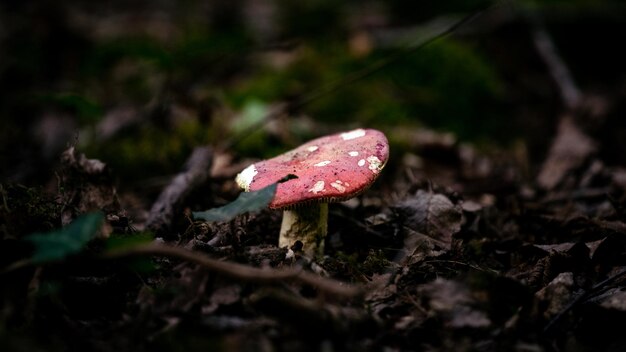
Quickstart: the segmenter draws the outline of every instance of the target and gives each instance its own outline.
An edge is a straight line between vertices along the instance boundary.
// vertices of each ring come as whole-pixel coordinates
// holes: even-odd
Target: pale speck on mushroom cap
[[[318,167],[322,167],[327,165],[331,163],[331,161],[329,160],[324,160],[326,161],[322,161],[313,165],[313,166]]]
[[[379,158],[374,155],[367,157],[367,161],[369,164],[368,168],[373,172],[378,173],[382,168],[384,166],[382,162]]]
[[[307,191],[310,192],[316,194],[324,191],[325,186],[325,182],[320,180],[315,183],[312,188]]]
[[[332,182],[331,181],[330,186],[334,188],[341,193],[345,193],[346,189],[346,186],[339,180],[334,181],[336,182]]]
[[[278,185],[274,199],[270,204],[270,208],[282,208],[295,206],[300,203],[339,201],[347,200],[360,193],[372,184],[387,161],[389,150],[387,139],[382,132],[371,129],[358,129],[330,135],[312,140],[292,150],[273,158],[255,163],[236,177],[239,186],[249,191],[255,191],[276,182],[290,173],[299,177]],[[361,155],[368,158],[355,158]]]
[[[349,132],[341,133],[341,138],[344,140],[350,140],[365,136],[366,134],[366,130],[362,129],[357,129]]]
[[[250,189],[250,185],[252,182],[254,178],[258,173],[256,169],[254,164],[251,164],[236,176],[236,182],[240,188],[244,189],[245,191],[249,191]]]

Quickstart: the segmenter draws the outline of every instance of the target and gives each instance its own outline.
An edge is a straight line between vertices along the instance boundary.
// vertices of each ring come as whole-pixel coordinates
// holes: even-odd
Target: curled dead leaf
[[[414,196],[398,204],[394,209],[403,221],[405,233],[405,240],[404,251],[395,261],[399,261],[411,257],[411,263],[429,256],[434,256],[451,249],[452,236],[460,231],[463,219],[463,211],[460,205],[453,203],[446,195],[419,190]]]

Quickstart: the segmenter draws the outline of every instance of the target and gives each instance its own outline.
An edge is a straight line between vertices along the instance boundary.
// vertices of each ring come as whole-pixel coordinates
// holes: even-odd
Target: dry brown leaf
[[[211,314],[215,312],[220,306],[233,304],[241,300],[241,293],[242,289],[239,284],[225,284],[227,285],[220,286],[215,289],[210,296],[208,304],[202,307],[202,314]]]
[[[460,282],[443,279],[438,279],[419,288],[419,292],[427,302],[427,306],[436,315],[440,315],[446,326],[457,328],[484,328],[490,326],[491,322],[486,313],[473,307],[475,300],[472,296],[469,288]]]
[[[617,310],[621,311],[626,312],[626,291],[622,291],[621,289],[616,289],[611,291],[611,295],[605,298],[600,304],[603,307],[609,309]]]
[[[404,219],[405,239],[404,254],[396,260],[403,260],[406,256],[413,257],[411,261],[414,262],[428,256],[437,255],[444,251],[451,250],[452,236],[460,230],[463,218],[461,207],[448,199],[445,195],[419,190],[416,195],[402,202],[393,208]]]
[[[63,202],[66,206],[62,214],[62,223],[65,225],[70,223],[76,216],[92,211],[101,210],[108,214],[112,213],[116,214],[121,211],[116,189],[107,167],[105,163],[97,159],[89,159],[83,153],[79,153],[73,146],[62,152],[61,159],[63,166],[63,171],[61,175],[61,183],[62,187],[60,196]]]
[[[545,318],[548,319],[552,318],[561,312],[569,303],[572,299],[574,286],[574,275],[570,272],[566,272],[560,274],[555,278],[545,287],[536,293],[536,298],[546,306],[542,313]]]
[[[542,188],[550,190],[557,186],[566,176],[570,172],[580,167],[583,163],[596,149],[594,141],[578,128],[572,119],[566,117],[561,119],[556,136],[553,142],[547,157],[537,178],[537,182]]]

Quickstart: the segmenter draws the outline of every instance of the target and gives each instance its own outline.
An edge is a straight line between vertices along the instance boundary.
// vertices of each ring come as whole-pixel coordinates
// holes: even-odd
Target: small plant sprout
[[[236,180],[237,184],[246,191],[256,191],[276,182],[286,175],[293,174],[298,178],[278,184],[274,198],[269,204],[270,208],[284,210],[279,239],[279,247],[292,247],[300,240],[304,254],[311,257],[323,254],[325,238],[327,234],[328,203],[345,201],[358,195],[367,189],[376,179],[387,161],[389,153],[388,141],[382,132],[371,129],[357,129],[352,131],[330,135],[312,140],[297,148],[268,160],[261,161],[250,165],[237,175]]]

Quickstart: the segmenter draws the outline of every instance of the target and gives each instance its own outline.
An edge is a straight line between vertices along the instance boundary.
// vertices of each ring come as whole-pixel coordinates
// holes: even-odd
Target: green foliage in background
[[[108,165],[114,169],[115,173],[130,180],[150,179],[156,176],[161,176],[177,172],[195,146],[209,143],[212,138],[211,130],[205,125],[196,120],[191,118],[173,126],[168,129],[154,124],[142,124],[118,135],[113,139],[98,143],[91,143],[86,148],[86,153],[102,160],[106,160]]]
[[[37,100],[42,104],[56,108],[61,111],[65,111],[77,117],[78,123],[85,124],[93,123],[101,117],[103,113],[102,107],[96,102],[94,100],[79,94],[71,92],[62,92],[58,93],[44,94],[37,96]]]
[[[30,95],[37,97],[34,105],[42,111],[63,111],[78,121],[87,153],[110,164],[122,178],[135,180],[158,173],[162,175],[177,171],[193,147],[199,144],[219,144],[243,130],[242,126],[259,121],[274,104],[313,94],[319,90],[394,54],[398,47],[374,47],[370,55],[360,56],[350,51],[349,39],[353,29],[348,21],[356,7],[327,0],[308,0],[296,3],[277,0],[269,39],[255,36],[253,21],[236,6],[225,3],[210,6],[225,7],[229,16],[207,20],[197,11],[206,11],[200,3],[192,2],[178,6],[170,19],[164,21],[164,34],[174,28],[170,35],[155,36],[156,31],[120,30],[118,34],[96,37],[74,32],[70,45],[76,46],[59,63],[76,62],[69,75],[65,72],[63,84],[47,84]],[[307,115],[312,121],[344,128],[349,124],[381,128],[427,125],[455,132],[465,139],[502,136],[502,116],[506,114],[499,77],[488,61],[470,46],[451,40],[440,40],[367,77],[345,85],[336,91],[312,102],[294,113]],[[407,7],[419,8],[418,12],[400,11],[413,17],[410,23],[414,26],[439,15],[472,11],[488,4],[485,0],[458,2],[442,4],[393,1],[380,8],[381,16],[389,16],[391,23],[405,25],[396,10]],[[120,106],[131,106],[141,116],[141,126],[133,126],[109,140],[103,141],[93,134],[94,128],[110,110]],[[235,147],[234,153],[251,156],[268,156],[279,152],[285,141],[273,141],[270,133],[260,127]],[[38,34],[33,35],[14,51],[17,65],[30,74],[30,67],[41,70],[48,58],[35,55],[45,44]],[[280,51],[266,47],[274,43],[287,44],[283,53],[291,62],[285,66],[272,62],[271,54]],[[171,119],[174,108],[188,109],[190,119]],[[206,102],[214,105],[204,118],[199,111]],[[154,117],[155,106],[163,106],[163,114]],[[295,136],[294,141],[316,135],[310,130],[309,135]]]
[[[376,43],[369,55],[361,56],[350,52],[350,39],[354,32],[371,30],[374,36],[387,31],[409,31],[433,20],[468,14],[495,5],[523,13],[543,15],[558,45],[566,44],[552,28],[555,19],[606,13],[622,8],[620,0],[528,0],[510,4],[486,0],[418,1],[404,0],[353,2],[338,2],[330,0],[271,1],[270,16],[249,13],[252,3],[232,1],[205,2],[193,0],[173,3],[154,2],[149,5],[129,3],[109,5],[72,3],[60,5],[48,1],[31,7],[16,6],[14,15],[3,17],[3,46],[6,56],[0,65],[0,116],[4,124],[0,134],[0,161],[5,165],[17,164],[39,153],[40,141],[31,135],[43,115],[63,114],[63,121],[74,118],[91,158],[99,158],[126,173],[120,176],[136,179],[157,172],[161,175],[176,169],[194,146],[200,143],[218,144],[238,131],[229,121],[240,115],[258,117],[251,107],[259,111],[316,91],[393,54],[397,48],[388,43]],[[482,56],[480,44],[467,43],[477,37],[471,34],[460,41],[446,39],[419,50],[366,78],[353,82],[297,111],[324,125],[360,125],[381,128],[425,125],[455,132],[464,140],[488,139],[506,143],[519,129],[504,128],[511,111],[509,91],[503,87],[498,67],[487,57]],[[109,112],[121,106],[129,106],[142,115],[141,125],[103,143],[95,136],[87,135]],[[271,134],[259,128],[252,136],[236,146],[233,152],[253,156],[271,156],[284,140],[272,140]],[[163,122],[151,115],[154,106],[165,106],[161,120],[167,120],[172,107],[187,109],[194,121]],[[576,65],[579,55],[562,50],[582,86],[585,82]],[[285,66],[271,59],[279,47],[291,62]],[[26,145],[30,153],[23,154],[12,153],[14,145]],[[309,136],[295,135],[293,142]],[[609,69],[617,64],[609,58]]]
[[[497,74],[487,61],[469,47],[450,40],[440,40],[361,80],[347,84],[336,91],[319,99],[304,107],[303,111],[318,121],[340,123],[357,122],[363,125],[383,128],[405,124],[417,125],[425,123],[435,127],[451,130],[466,138],[478,138],[499,129],[499,115],[504,112],[500,103],[502,88]],[[267,102],[287,100],[291,97],[306,95],[367,67],[393,54],[392,50],[380,50],[365,58],[354,57],[344,47],[331,45],[325,51],[308,47],[301,48],[293,62],[285,69],[259,67],[256,73],[227,93],[230,102],[239,109],[244,108],[251,97]]]
[[[219,92],[223,88],[216,86],[228,75],[240,70],[252,45],[245,31],[215,32],[195,28],[187,33],[183,33],[178,40],[166,43],[150,37],[125,37],[101,42],[86,59],[82,67],[81,90],[97,97],[101,105],[116,105],[125,104],[138,107],[135,113],[147,116],[141,118],[141,124],[131,126],[109,140],[102,141],[96,136],[83,136],[86,142],[85,149],[90,156],[106,161],[121,176],[130,180],[154,177],[155,169],[161,175],[177,171],[191,150],[197,145],[218,143],[227,137],[224,132],[228,131],[225,121],[202,120],[197,109],[209,99],[213,99],[215,95],[212,91]],[[204,97],[198,98],[193,95],[198,91],[205,92]]]

